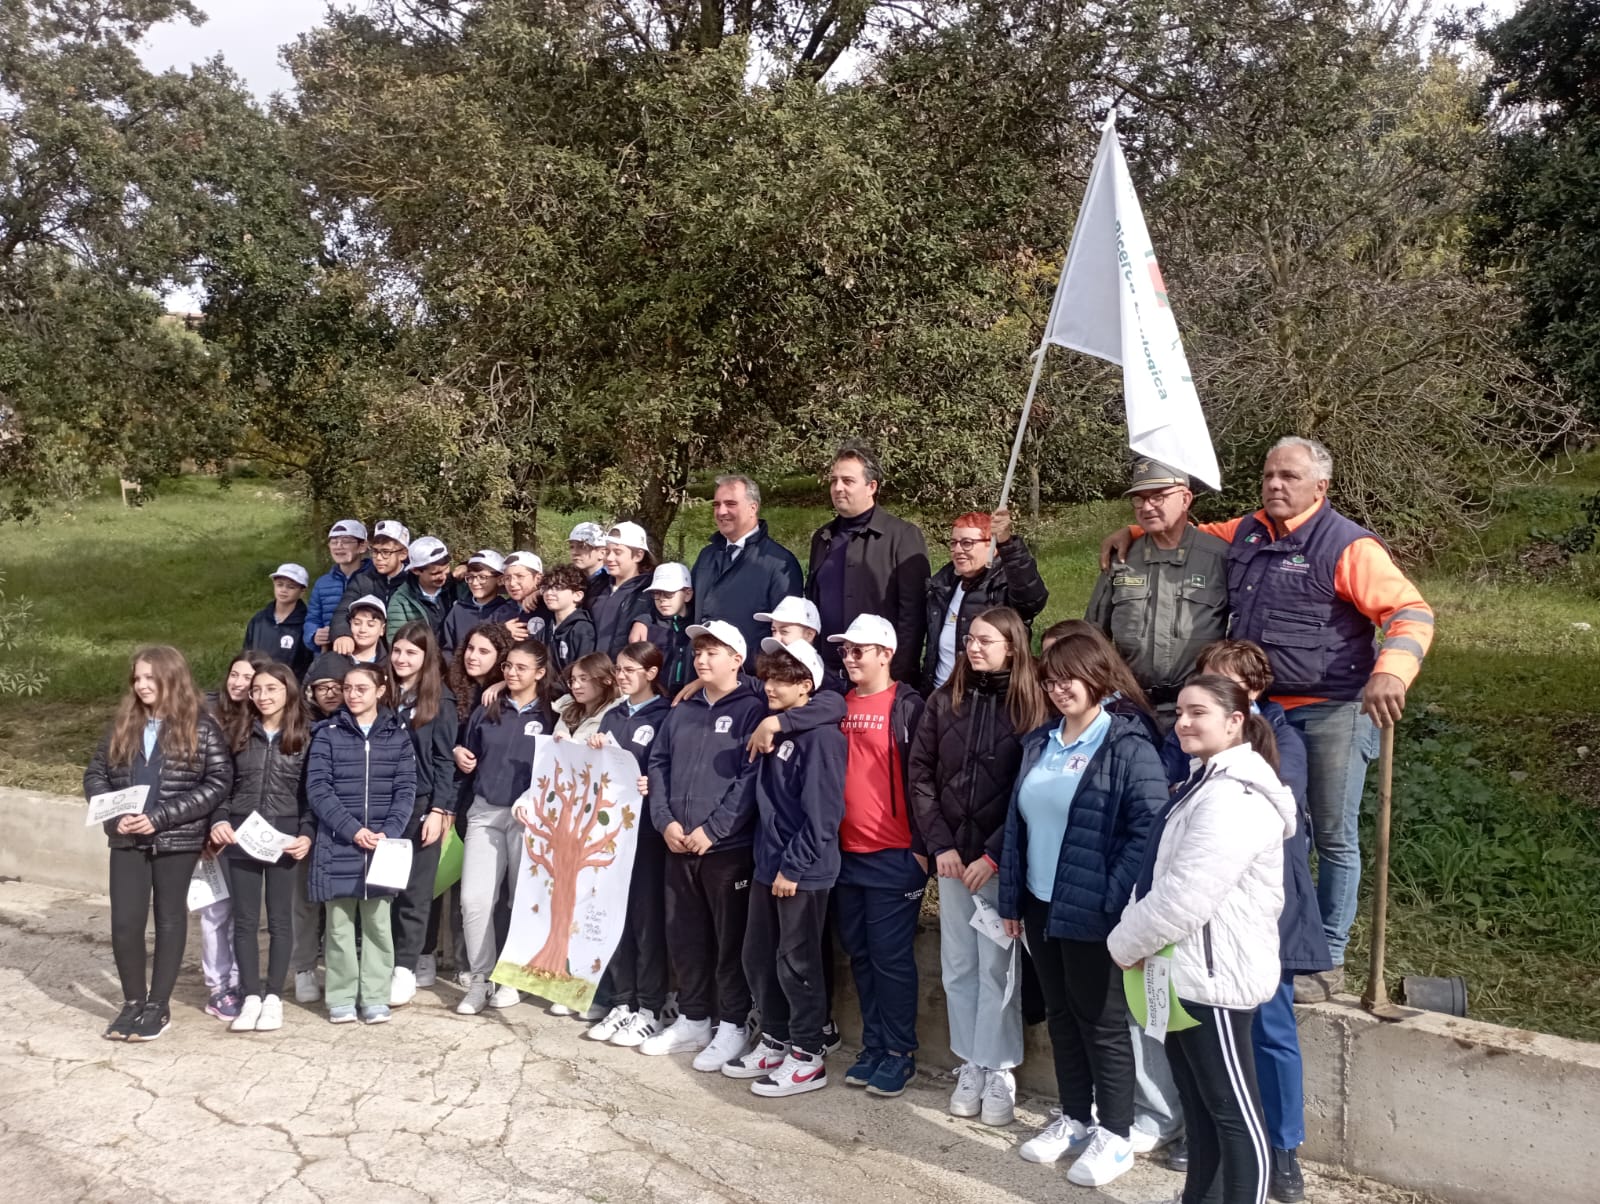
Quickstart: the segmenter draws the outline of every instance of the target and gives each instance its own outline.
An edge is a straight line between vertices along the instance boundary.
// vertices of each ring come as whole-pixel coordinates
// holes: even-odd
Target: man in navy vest
[[[1315,441],[1290,435],[1273,446],[1263,467],[1261,511],[1223,523],[1201,524],[1199,529],[1227,541],[1231,638],[1251,640],[1265,649],[1273,672],[1271,698],[1285,707],[1288,721],[1305,739],[1308,767],[1308,801],[1319,864],[1317,891],[1334,970],[1297,979],[1295,995],[1299,1003],[1325,999],[1344,988],[1344,955],[1356,909],[1360,870],[1358,819],[1367,766],[1377,753],[1377,728],[1397,723],[1434,633],[1434,613],[1376,535],[1337,512],[1325,499],[1333,470],[1331,453]],[[1124,556],[1137,530],[1124,529],[1107,538],[1101,549],[1102,568]]]

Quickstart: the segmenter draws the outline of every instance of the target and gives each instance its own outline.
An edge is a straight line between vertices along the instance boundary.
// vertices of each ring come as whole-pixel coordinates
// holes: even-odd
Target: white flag
[[[1106,121],[1045,334],[1044,340],[1122,365],[1130,448],[1220,489],[1218,465],[1153,248],[1115,131],[1114,115]]]

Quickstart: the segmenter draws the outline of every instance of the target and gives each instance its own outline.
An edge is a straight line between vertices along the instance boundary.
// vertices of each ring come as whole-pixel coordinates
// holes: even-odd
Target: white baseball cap
[[[511,554],[505,558],[505,567],[520,566],[539,574],[544,572],[542,560],[537,554],[530,552],[518,551]]]
[[[779,604],[770,612],[757,612],[752,617],[759,622],[796,623],[816,631],[821,629],[821,619],[816,605],[804,597],[790,595],[781,599]]]
[[[742,658],[747,657],[747,649],[743,635],[734,625],[724,620],[712,619],[703,624],[690,625],[685,632],[691,639],[701,635],[707,635],[733,648]]]
[[[568,537],[568,543],[578,542],[593,547],[603,547],[607,541],[605,528],[594,522],[580,522],[572,530]]]
[[[421,536],[409,546],[408,567],[413,570],[428,567],[449,560],[449,553],[445,544],[434,536]]]
[[[811,672],[814,688],[820,688],[823,680],[824,670],[819,654],[809,642],[802,640],[796,640],[786,643],[771,636],[763,638],[761,642],[762,651],[770,653],[784,652],[802,664]]]
[[[347,613],[352,613],[358,609],[369,609],[376,610],[382,617],[387,618],[387,606],[384,600],[373,594],[365,594],[352,603],[348,609]]]
[[[307,570],[302,566],[296,563],[283,563],[271,575],[272,579],[281,578],[288,579],[305,588],[309,583],[309,576]]]
[[[664,562],[656,567],[651,582],[646,588],[646,592],[675,592],[682,589],[692,588],[689,569],[683,564],[676,562]]]
[[[847,642],[859,645],[880,645],[892,652],[897,649],[897,634],[891,623],[880,615],[862,614],[855,618],[844,633],[827,636],[828,642],[833,643]]]
[[[328,538],[343,537],[350,537],[365,542],[368,536],[367,529],[363,523],[355,519],[341,519],[334,524],[329,531]]]
[[[478,565],[485,567],[498,574],[503,574],[506,566],[505,559],[496,551],[492,549],[482,549],[473,554],[468,562],[469,566]]]
[[[409,546],[411,542],[410,531],[401,523],[394,520],[381,520],[376,525],[372,534],[372,538],[386,538],[396,541],[405,546]]]
[[[607,542],[614,542],[628,548],[648,551],[649,547],[647,534],[640,524],[625,521],[618,523],[611,527],[605,538]]]

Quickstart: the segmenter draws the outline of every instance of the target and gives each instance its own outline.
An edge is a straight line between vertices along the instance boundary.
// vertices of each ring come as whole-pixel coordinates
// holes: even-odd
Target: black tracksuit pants
[[[1049,906],[1028,893],[1023,906],[1025,928],[1045,1000],[1047,1027],[1051,1042],[1062,1112],[1087,1126],[1095,1123],[1090,1108],[1096,1109],[1099,1126],[1127,1139],[1133,1119],[1135,1066],[1121,971],[1113,962],[1105,943],[1048,938],[1045,934]]]
[[[230,891],[234,954],[242,990],[247,995],[282,995],[288,971],[293,941],[292,921],[299,862],[285,854],[272,864],[261,862],[240,851],[229,851],[223,858]],[[268,936],[268,961],[266,977],[261,975],[259,937],[263,897],[265,901]]]
[[[113,953],[125,1001],[148,1000],[165,1004],[169,1002],[181,968],[188,928],[187,898],[189,882],[199,857],[199,852],[156,853],[147,849],[113,848],[109,857],[109,890]],[[145,933],[153,901],[155,916],[154,964],[146,987],[147,953]]]
[[[421,844],[421,829],[429,810],[426,805],[419,805],[405,831],[405,838],[413,842],[413,855],[407,887],[394,898],[390,916],[395,966],[414,972],[430,931],[430,923],[434,900],[433,893],[443,841],[442,837],[426,847]]]
[[[600,982],[595,1001],[601,1007],[627,1006],[631,1009],[649,1009],[659,1020],[664,1009],[668,978],[664,885],[667,852],[665,842],[647,822],[639,832],[630,882],[626,919],[623,933]]]
[[[1183,1204],[1265,1204],[1269,1174],[1269,1147],[1256,1078],[1251,1033],[1254,1010],[1224,1009],[1182,1001],[1183,1009],[1199,1022],[1199,1026],[1168,1034],[1165,1045],[1184,1112],[1190,1160],[1182,1197]]]
[[[753,1002],[741,963],[753,866],[752,848],[744,846],[724,850],[715,848],[702,856],[667,852],[665,871],[666,937],[671,964],[678,980],[678,1006],[684,1019],[745,1024]]]
[[[829,1004],[823,957],[823,932],[828,912],[830,889],[798,889],[794,895],[781,898],[773,896],[770,883],[755,882],[750,889],[749,910],[743,949],[744,971],[762,1015],[762,1032],[776,1041],[819,1056],[825,1052],[823,1028],[829,1018]]]

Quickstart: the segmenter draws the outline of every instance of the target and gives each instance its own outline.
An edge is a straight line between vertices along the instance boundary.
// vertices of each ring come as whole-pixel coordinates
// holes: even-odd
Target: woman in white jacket
[[[1128,969],[1172,945],[1171,991],[1199,1025],[1168,1034],[1167,1049],[1187,1121],[1190,1160],[1182,1203],[1265,1204],[1270,1152],[1256,1084],[1250,1025],[1256,1008],[1276,993],[1280,975],[1277,919],[1283,905],[1282,846],[1295,827],[1297,810],[1291,793],[1276,776],[1276,744],[1267,721],[1250,713],[1248,696],[1236,682],[1216,674],[1192,677],[1179,696],[1176,730],[1183,750],[1197,760],[1197,769],[1164,812],[1150,838],[1141,880],[1107,943],[1114,961]]]

